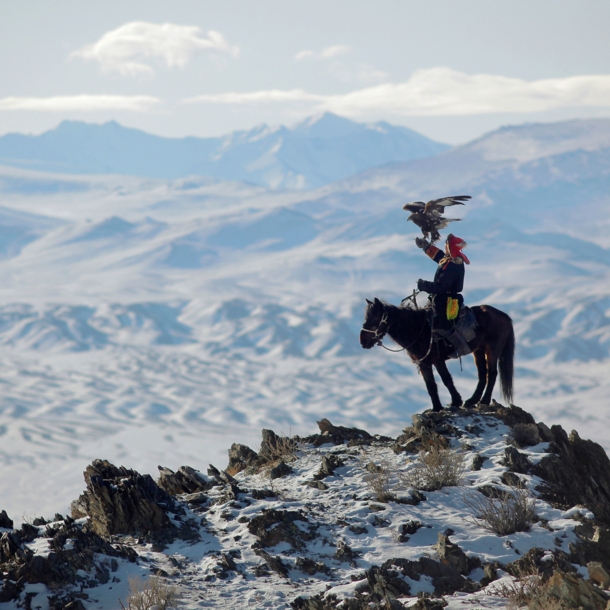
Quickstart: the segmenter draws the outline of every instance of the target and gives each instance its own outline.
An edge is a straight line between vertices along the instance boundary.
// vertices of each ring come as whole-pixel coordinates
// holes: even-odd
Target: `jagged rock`
[[[543,479],[544,483],[537,488],[542,499],[549,502],[554,506],[565,509],[578,505],[584,506],[593,512],[598,520],[610,526],[610,460],[602,447],[593,441],[581,439],[574,430],[569,437],[560,426],[552,426],[553,439],[548,450],[553,454],[545,457],[532,469],[532,473]]]
[[[327,485],[321,481],[315,480],[311,480],[313,481],[305,481],[303,484],[310,487],[318,489],[324,491],[328,489]]]
[[[257,466],[259,459],[259,455],[249,447],[243,444],[233,443],[228,451],[229,459],[229,463],[226,470],[228,470],[233,474],[243,471],[247,468]]]
[[[527,474],[531,470],[532,466],[527,456],[511,446],[505,449],[505,456],[503,463],[511,472],[515,472],[523,474]]]
[[[208,476],[216,480],[217,483],[224,485],[231,485],[237,487],[237,482],[230,474],[225,471],[219,471],[216,467],[211,464],[210,463],[207,472]]]
[[[28,559],[28,551],[21,547],[21,541],[19,537],[16,533],[8,532],[4,532],[0,538],[0,564],[11,560],[14,558],[19,561],[24,562]]]
[[[599,562],[607,572],[610,573],[610,529],[599,522],[593,521],[584,517],[577,512],[573,517],[578,519],[581,523],[575,527],[574,531],[578,539],[577,543],[570,543],[570,557],[572,562],[584,566],[588,565],[591,562]]]
[[[447,606],[448,602],[443,598],[432,598],[424,594],[418,595],[418,601],[413,605],[409,606],[410,609],[419,610],[441,610]]]
[[[482,405],[477,409],[483,412],[492,415],[502,420],[508,426],[513,427],[517,424],[535,424],[535,421],[531,414],[530,414],[516,405],[511,405],[508,407],[503,406],[492,399],[491,405]]]
[[[270,509],[264,511],[259,515],[251,519],[248,525],[248,530],[257,537],[259,544],[264,547],[272,547],[282,542],[286,542],[296,549],[302,549],[304,546],[303,540],[311,540],[314,534],[302,530],[295,523],[295,521],[307,522],[307,517],[296,511],[287,511]]]
[[[410,595],[411,589],[408,583],[397,570],[387,567],[372,566],[366,573],[370,593],[373,599],[382,600],[388,599],[389,600]]]
[[[526,482],[514,473],[512,472],[508,471],[503,473],[501,477],[501,481],[506,485],[516,488],[521,489],[525,489],[527,486]]]
[[[207,491],[216,484],[201,473],[188,466],[182,466],[175,472],[168,468],[161,466],[157,466],[160,473],[157,485],[171,495],[186,494],[192,494],[196,492],[202,492]]]
[[[272,480],[283,477],[291,473],[293,469],[283,461],[280,461],[277,465],[270,470],[269,475]]]
[[[415,533],[423,526],[420,521],[412,520],[402,524],[398,527],[399,542],[406,542],[409,540],[409,536]]]
[[[589,577],[589,579],[599,586],[603,589],[607,589],[610,585],[610,576],[604,568],[600,562],[589,562],[587,566]]]
[[[322,457],[320,469],[317,473],[313,475],[314,480],[320,480],[328,476],[334,475],[334,471],[345,464],[345,462],[335,455],[330,454]]]
[[[465,576],[469,574],[474,569],[481,566],[481,562],[476,558],[470,558],[462,551],[458,545],[450,541],[449,536],[439,532],[438,537],[438,542],[435,548],[439,556],[441,562],[452,566],[461,574]]]
[[[314,575],[317,573],[329,573],[329,568],[322,562],[316,562],[312,559],[308,558],[297,557],[296,562],[296,568],[305,573],[310,575]]]
[[[489,458],[479,455],[481,454],[476,454],[473,459],[471,469],[473,471],[477,471],[481,470],[483,463]]]
[[[356,566],[355,559],[356,555],[349,545],[344,542],[340,540],[337,544],[337,549],[333,556],[333,557],[339,561],[348,563],[353,566]]]
[[[229,570],[231,570],[237,572],[237,566],[234,560],[231,556],[224,553],[221,553],[221,562],[224,567]]]
[[[497,570],[496,566],[489,563],[483,565],[484,575],[480,582],[481,586],[485,587],[490,583],[496,580],[498,576],[497,574]]]
[[[282,576],[287,577],[289,572],[288,568],[282,561],[279,557],[273,557],[268,553],[261,549],[255,549],[254,551],[260,558],[264,559],[270,569],[275,572]]]
[[[4,580],[2,588],[0,590],[0,603],[6,603],[18,598],[23,587],[14,582],[9,579]]]
[[[321,432],[320,434],[307,437],[303,439],[305,443],[310,443],[317,447],[329,443],[336,445],[340,445],[354,441],[362,441],[366,444],[370,444],[375,438],[364,430],[353,428],[349,428],[341,426],[335,426],[327,419],[325,418],[317,422]]]
[[[450,595],[457,591],[470,592],[478,590],[481,586],[476,583],[465,578],[460,574],[458,570],[451,565],[439,562],[427,557],[423,557],[416,561],[413,561],[401,558],[389,559],[381,567],[388,569],[392,567],[400,569],[402,574],[414,580],[419,581],[422,575],[430,577],[435,590],[435,595]]]
[[[263,429],[262,432],[262,443],[261,441],[259,456],[264,459],[268,460],[278,453],[278,445],[281,441],[281,437],[276,434],[273,430]]]
[[[0,511],[0,528],[4,528],[11,529],[13,528],[13,521],[10,519],[5,510],[1,510],[3,511]]]
[[[73,518],[85,514],[90,517],[92,530],[103,536],[121,534],[144,535],[152,531],[157,531],[173,527],[166,511],[174,505],[172,499],[165,490],[159,488],[150,475],[141,475],[135,471],[120,467],[116,467],[105,460],[95,460],[85,471],[86,490],[72,506]]]
[[[584,610],[604,610],[607,606],[610,597],[591,583],[573,574],[566,574],[556,571],[549,580],[545,588],[547,594],[561,600],[567,606],[573,608],[581,608]],[[544,607],[534,604],[530,606],[533,610],[544,610]]]
[[[533,575],[548,578],[555,570],[559,570],[563,572],[574,572],[576,571],[570,560],[570,558],[565,552],[556,550],[551,552],[537,547],[534,547],[517,560],[508,564],[503,568],[506,572],[519,579]]]

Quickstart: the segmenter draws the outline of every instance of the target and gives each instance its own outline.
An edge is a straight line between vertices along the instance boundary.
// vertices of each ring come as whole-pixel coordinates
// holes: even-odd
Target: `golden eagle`
[[[452,219],[445,218],[443,215],[445,207],[456,205],[464,205],[464,202],[470,200],[472,196],[450,196],[425,202],[411,202],[403,205],[403,209],[411,212],[408,219],[415,223],[421,230],[425,238],[430,238],[432,244],[440,239],[440,235],[439,230],[446,228],[449,223],[461,220],[456,218]]]

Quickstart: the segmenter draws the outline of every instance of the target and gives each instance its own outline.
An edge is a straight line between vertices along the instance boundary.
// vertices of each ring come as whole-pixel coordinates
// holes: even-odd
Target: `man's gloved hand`
[[[422,249],[422,250],[426,251],[430,245],[430,241],[429,243],[425,238],[421,238],[417,237],[416,239],[415,237],[415,243],[417,247]]]
[[[418,279],[417,282],[417,287],[419,291],[425,291],[424,288],[426,281],[422,279]]]

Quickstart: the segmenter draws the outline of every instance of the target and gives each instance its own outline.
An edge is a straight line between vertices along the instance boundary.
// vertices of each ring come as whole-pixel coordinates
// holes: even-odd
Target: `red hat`
[[[466,264],[470,264],[469,260],[464,253],[460,251],[467,246],[467,242],[460,238],[453,235],[454,234],[449,234],[446,241],[446,245],[448,246],[450,256],[453,258],[459,257],[463,259]]]

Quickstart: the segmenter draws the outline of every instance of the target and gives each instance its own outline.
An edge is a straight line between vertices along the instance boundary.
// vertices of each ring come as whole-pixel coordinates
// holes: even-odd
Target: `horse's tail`
[[[498,364],[501,390],[505,400],[508,404],[512,404],[513,398],[514,357],[515,347],[515,337],[512,322],[509,316],[505,316],[508,318],[509,332],[500,355]]]

